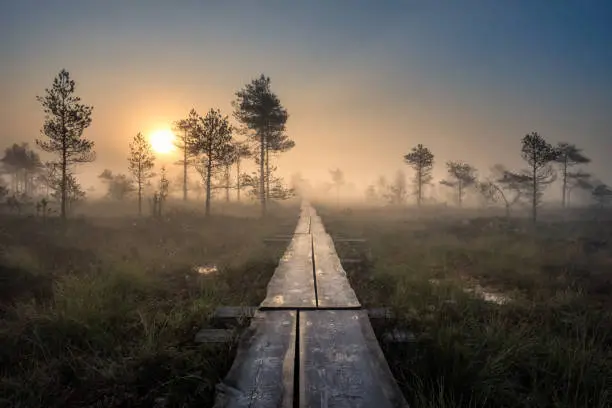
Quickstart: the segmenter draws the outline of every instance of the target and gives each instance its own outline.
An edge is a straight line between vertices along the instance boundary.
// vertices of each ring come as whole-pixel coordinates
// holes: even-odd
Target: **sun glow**
[[[156,131],[151,134],[150,138],[150,142],[153,149],[156,153],[165,154],[172,152],[175,149],[174,142],[175,137],[171,130],[166,129],[162,129]]]

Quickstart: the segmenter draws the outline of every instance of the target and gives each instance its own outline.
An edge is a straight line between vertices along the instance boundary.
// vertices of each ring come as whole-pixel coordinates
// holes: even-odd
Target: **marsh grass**
[[[207,325],[212,312],[220,305],[251,305],[259,303],[283,249],[267,247],[261,241],[266,236],[291,233],[292,227],[279,228],[296,222],[297,209],[285,209],[263,221],[253,217],[250,211],[204,219],[196,213],[174,212],[162,220],[111,217],[74,220],[64,227],[32,218],[5,217],[0,224],[0,278],[3,284],[0,301],[0,405],[16,407],[112,407],[137,406],[160,407],[212,406],[215,384],[226,374],[233,360],[235,344],[200,345],[193,342],[196,332]],[[218,272],[200,276],[193,268],[200,265],[216,265]]]
[[[389,306],[395,310],[396,320],[375,325],[378,336],[392,328],[410,332],[415,336],[411,343],[381,343],[393,373],[413,407],[568,407],[600,408],[612,406],[612,321],[610,293],[612,248],[608,245],[612,225],[586,219],[544,224],[534,230],[520,223],[496,223],[486,219],[440,221],[439,216],[426,219],[407,216],[405,212],[360,209],[347,215],[328,208],[319,208],[327,230],[333,235],[367,238],[371,254],[362,265],[346,265],[348,277],[365,307]],[[513,299],[504,305],[487,302],[464,291],[475,283]],[[340,257],[355,257],[355,249],[343,244],[336,244]]]

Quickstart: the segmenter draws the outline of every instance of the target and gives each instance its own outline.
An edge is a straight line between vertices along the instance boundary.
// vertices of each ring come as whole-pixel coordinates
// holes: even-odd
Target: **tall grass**
[[[405,214],[389,211],[383,216],[367,210],[354,211],[350,217],[325,208],[321,212],[326,227],[332,235],[367,237],[371,256],[362,266],[346,265],[350,280],[361,301],[368,307],[385,306],[394,308],[396,320],[374,327],[379,335],[393,327],[413,334],[414,341],[407,343],[387,343],[381,340],[388,361],[407,398],[414,407],[590,407],[602,408],[612,406],[612,317],[608,287],[610,280],[611,249],[603,244],[595,252],[584,243],[606,240],[605,229],[588,221],[541,226],[537,231],[511,228],[488,227],[486,222],[478,224],[450,221],[407,219]],[[501,306],[466,293],[466,288],[476,283],[513,299]],[[354,250],[339,243],[338,248],[341,257],[349,257]]]
[[[290,233],[297,218],[297,209],[291,209],[280,215],[263,221],[247,216],[216,216],[211,219],[204,219],[195,215],[176,214],[163,221],[111,218],[76,221],[58,231],[54,225],[33,219],[3,219],[4,234],[0,234],[0,278],[11,284],[11,290],[0,299],[0,405],[16,407],[119,407],[132,406],[169,407],[212,406],[214,386],[226,373],[232,362],[235,344],[200,345],[193,342],[196,332],[207,324],[213,310],[219,305],[255,305],[263,299],[266,287],[283,248],[266,248],[261,239],[268,235]],[[30,291],[42,278],[49,286],[39,299]],[[193,268],[200,265],[216,265],[218,272],[201,276]]]

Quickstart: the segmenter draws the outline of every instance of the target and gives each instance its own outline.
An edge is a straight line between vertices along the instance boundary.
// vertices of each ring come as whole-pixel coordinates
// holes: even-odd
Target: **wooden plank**
[[[194,341],[197,343],[228,343],[232,342],[237,339],[237,334],[235,330],[229,329],[202,329],[196,333]]]
[[[352,265],[365,263],[364,259],[358,258],[342,258],[341,260],[341,264],[344,265]]]
[[[234,325],[238,323],[244,319],[249,319],[253,317],[258,309],[257,307],[249,306],[223,306],[216,308],[213,314],[212,319],[213,324],[225,326],[230,325]]]
[[[335,238],[334,241],[337,242],[356,243],[366,243],[367,241],[367,239],[359,238]]]
[[[330,236],[324,230],[321,222],[318,218],[313,218],[313,240],[315,272],[316,276],[317,304],[319,308],[360,308],[361,305],[356,296],[348,280],[335,249],[334,244]]]
[[[291,241],[292,237],[278,237],[274,238],[264,238],[263,241],[265,243],[281,243],[285,244]]]
[[[242,318],[252,318],[259,308],[255,306],[221,306],[216,308],[212,317],[213,321],[217,320],[222,321],[233,321]],[[393,319],[395,316],[392,309],[384,307],[367,309],[368,316],[370,320],[377,319]]]
[[[255,306],[221,306],[216,308],[212,317],[213,321],[228,322],[232,322],[242,318],[252,318],[259,308]],[[372,320],[386,320],[396,318],[391,308],[380,307],[378,308],[367,309],[368,317]]]
[[[302,214],[299,219],[297,225],[295,229],[294,234],[309,234],[310,232],[310,217],[311,216]]]
[[[313,210],[307,202],[303,202],[301,207],[300,216],[296,227],[293,234],[309,234],[310,232],[311,213]]]
[[[267,295],[260,307],[265,309],[274,308],[296,309],[299,308],[316,308],[316,300],[312,256],[312,240],[309,234],[303,235],[295,235],[290,244],[287,250],[281,259],[277,268],[268,285],[267,291]]]
[[[214,408],[293,408],[294,372],[297,324],[296,326],[297,311],[258,311],[252,321],[251,325],[242,336],[233,365],[222,383],[217,386],[217,393]]]
[[[325,233],[325,230],[321,219],[317,214],[316,216],[316,212],[313,208],[311,211],[311,231],[310,229],[311,234],[316,235],[323,233]]]
[[[369,309],[367,310],[368,316],[371,320],[375,320],[392,319],[396,316],[390,308],[372,308],[374,309]]]
[[[299,311],[299,343],[300,347],[299,362],[299,407],[305,408],[360,407],[393,408],[408,408],[408,405],[394,379],[374,334],[365,311],[342,310],[338,311],[325,310]]]
[[[266,240],[284,240],[288,242],[289,241],[293,238],[293,235],[274,235],[276,236],[268,237],[264,238],[264,242]]]

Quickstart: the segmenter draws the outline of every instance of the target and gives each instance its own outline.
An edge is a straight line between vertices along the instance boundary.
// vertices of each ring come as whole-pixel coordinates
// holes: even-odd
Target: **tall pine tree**
[[[258,158],[259,170],[258,180],[259,184],[258,193],[262,208],[262,215],[266,214],[267,203],[266,190],[266,180],[268,176],[266,166],[268,154],[274,135],[284,131],[288,116],[287,110],[282,106],[279,98],[272,91],[270,87],[270,78],[262,75],[235,93],[237,99],[233,102],[234,110],[234,117],[242,124],[254,132],[259,146]]]
[[[57,155],[59,159],[55,162],[60,168],[60,191],[59,196],[61,204],[61,218],[65,220],[67,211],[69,190],[74,182],[71,171],[71,165],[95,161],[94,142],[83,138],[82,136],[85,129],[90,126],[93,107],[82,104],[80,97],[75,95],[75,81],[71,79],[68,71],[63,68],[54,80],[51,88],[45,89],[45,95],[36,98],[42,104],[45,115],[45,121],[41,133],[48,139],[37,139],[36,143],[43,151]]]

